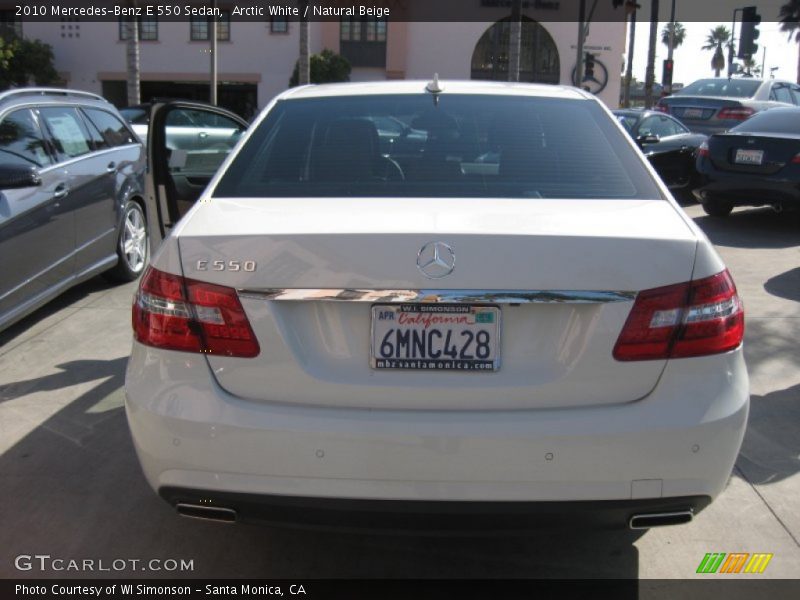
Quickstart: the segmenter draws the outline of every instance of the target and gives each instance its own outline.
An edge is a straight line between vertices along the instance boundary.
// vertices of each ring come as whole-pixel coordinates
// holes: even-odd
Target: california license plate
[[[764,150],[746,149],[737,149],[735,156],[735,163],[740,164],[761,165],[763,161]]]
[[[701,118],[703,115],[703,109],[699,108],[686,108],[683,113],[683,118]]]
[[[499,345],[501,311],[498,307],[461,304],[378,304],[372,306],[371,367],[377,369],[426,370],[433,371],[496,371],[500,366]]]

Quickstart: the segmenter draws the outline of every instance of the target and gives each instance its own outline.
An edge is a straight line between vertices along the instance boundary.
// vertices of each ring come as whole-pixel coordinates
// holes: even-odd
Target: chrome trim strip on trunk
[[[499,304],[539,304],[562,303],[594,304],[631,301],[637,296],[635,291],[541,290],[452,290],[430,289],[410,290],[388,289],[312,288],[268,288],[266,289],[238,289],[239,296],[249,298],[274,301],[326,301],[349,302],[390,303],[476,303]]]

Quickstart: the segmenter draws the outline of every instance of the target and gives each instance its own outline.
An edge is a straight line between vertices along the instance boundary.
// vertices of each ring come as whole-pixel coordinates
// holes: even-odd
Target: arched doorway
[[[556,84],[560,83],[560,66],[559,57],[555,42],[545,28],[537,22],[527,17],[522,17],[520,68],[520,81]],[[471,79],[498,80],[508,81],[509,57],[508,53],[511,27],[511,16],[495,23],[484,32],[475,47],[471,63]]]

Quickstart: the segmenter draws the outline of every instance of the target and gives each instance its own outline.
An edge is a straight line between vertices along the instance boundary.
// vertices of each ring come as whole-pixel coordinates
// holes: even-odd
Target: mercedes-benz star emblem
[[[439,279],[448,275],[454,270],[455,264],[455,255],[451,247],[447,244],[443,242],[429,242],[422,247],[418,253],[417,262],[418,268],[422,274],[431,279]]]

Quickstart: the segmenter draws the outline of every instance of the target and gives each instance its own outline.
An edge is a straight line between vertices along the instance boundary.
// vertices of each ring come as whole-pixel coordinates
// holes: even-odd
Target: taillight
[[[646,290],[639,293],[615,346],[613,354],[618,361],[631,361],[676,358],[716,354],[726,352],[739,346],[744,336],[744,310],[729,272],[725,270],[713,276],[695,281]]]
[[[794,164],[800,164],[800,152],[793,157],[793,158],[791,162]]]
[[[235,289],[188,279],[147,267],[134,300],[132,319],[135,339],[143,344],[166,349],[238,357],[255,357],[260,353],[260,348],[239,299]]]
[[[697,153],[697,155],[701,157],[705,157],[709,156],[709,147],[707,142],[703,142],[698,148]]]
[[[664,113],[669,113],[669,105],[659,103],[654,106],[654,110],[657,111]]]
[[[738,120],[745,120],[756,112],[751,108],[747,107],[734,107],[732,108],[722,108],[717,115],[717,119]]]

